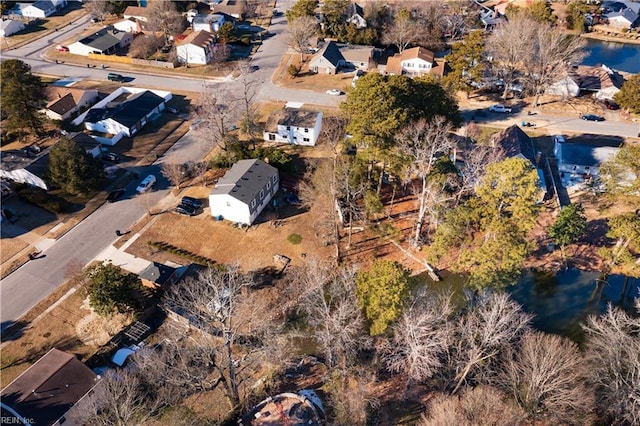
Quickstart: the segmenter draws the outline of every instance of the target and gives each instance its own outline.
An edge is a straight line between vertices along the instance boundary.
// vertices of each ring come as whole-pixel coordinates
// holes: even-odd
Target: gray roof
[[[114,28],[113,26],[107,26],[92,34],[78,41],[81,43],[92,47],[100,51],[105,51],[119,44],[122,39],[127,33]]]
[[[146,280],[150,281],[159,285],[163,285],[174,273],[176,269],[166,265],[154,262],[149,265],[149,266],[139,273],[139,277]]]
[[[248,159],[239,161],[232,166],[218,182],[210,195],[216,195],[227,194],[247,204],[252,200],[273,176],[278,176],[277,169],[257,159]]]
[[[277,110],[271,113],[265,125],[265,131],[273,133],[277,132],[278,125],[306,128],[314,128],[319,112],[292,108],[285,108],[287,109]]]
[[[37,8],[43,11],[47,11],[55,7],[53,3],[51,1],[47,0],[42,0],[35,2],[33,5],[33,7]]]
[[[340,62],[345,60],[338,46],[335,42],[331,41],[314,56],[319,57],[323,57],[329,61],[333,65],[336,67],[338,66]]]
[[[131,96],[127,101],[113,107],[101,108],[94,108],[90,109],[85,118],[85,122],[94,123],[110,118],[119,123],[129,128],[138,123],[144,117],[148,114],[155,108],[165,102],[163,98],[150,91],[147,90]]]
[[[506,157],[514,157],[521,154],[535,164],[535,149],[531,138],[517,125],[513,125],[500,133],[494,138],[495,145],[501,147]]]
[[[560,160],[564,163],[583,166],[596,167],[601,165],[604,162],[610,159],[619,151],[619,147],[609,146],[602,146],[573,143],[565,143],[560,143]]]
[[[85,133],[79,132],[71,135],[71,139],[78,145],[84,148],[86,152],[90,152],[101,144],[95,139]]]

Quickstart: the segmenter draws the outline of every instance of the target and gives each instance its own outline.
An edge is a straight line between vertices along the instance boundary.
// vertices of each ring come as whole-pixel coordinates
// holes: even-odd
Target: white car
[[[135,190],[139,193],[143,193],[147,191],[152,188],[156,181],[156,177],[153,175],[148,175],[138,186]]]
[[[489,107],[489,111],[493,112],[502,113],[511,113],[512,111],[512,109],[500,104],[496,104]]]
[[[326,94],[336,96],[342,95],[344,93],[340,90],[336,89],[331,89],[327,91]]]

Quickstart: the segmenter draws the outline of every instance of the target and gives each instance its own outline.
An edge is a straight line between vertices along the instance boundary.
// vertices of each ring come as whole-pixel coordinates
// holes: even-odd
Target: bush
[[[271,165],[282,171],[292,171],[292,156],[285,151],[274,147],[258,147],[254,149],[250,148],[249,144],[242,142],[230,145],[227,151],[220,152],[211,160],[209,164],[211,168],[229,168],[236,162],[240,160],[256,158],[264,160],[266,157]]]
[[[164,242],[148,241],[147,244],[150,248],[154,248],[158,250],[167,252],[175,255],[189,260],[195,263],[200,264],[206,266],[211,266],[216,262],[203,256],[198,255]]]
[[[18,196],[28,202],[44,209],[54,214],[72,212],[72,205],[65,199],[41,189],[32,187],[25,187],[16,190]]]
[[[288,241],[292,244],[297,245],[301,243],[302,241],[302,236],[296,233],[291,233],[287,238]]]
[[[298,76],[301,70],[301,66],[293,64],[290,64],[288,68],[287,67],[287,72],[294,78]]]

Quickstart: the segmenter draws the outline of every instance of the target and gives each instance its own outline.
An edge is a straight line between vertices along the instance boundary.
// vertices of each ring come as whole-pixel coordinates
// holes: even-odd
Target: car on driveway
[[[143,193],[146,192],[152,188],[156,181],[156,177],[153,175],[148,175],[138,186],[135,190],[139,193]]]
[[[339,96],[343,94],[344,93],[340,90],[336,89],[329,89],[331,90],[327,90],[326,94],[335,96]]]
[[[489,107],[489,111],[493,112],[502,113],[511,113],[512,111],[512,109],[501,104],[497,104]]]
[[[120,156],[115,153],[111,152],[107,152],[102,157],[104,161],[112,162],[113,163],[118,163],[120,160]]]
[[[125,192],[126,191],[122,188],[118,188],[110,192],[108,197],[107,200],[110,204],[118,200]]]
[[[598,115],[592,114],[586,114],[581,116],[582,120],[589,121],[594,121],[598,122],[601,121],[605,121],[605,118]]]
[[[198,209],[192,206],[183,204],[179,204],[175,209],[176,213],[188,216],[194,216],[198,214]]]
[[[617,110],[619,109],[619,105],[613,101],[608,100],[604,100],[604,105],[607,109],[612,110]]]
[[[69,52],[69,48],[65,46],[59,45],[56,48],[57,51],[62,52]]]
[[[203,204],[201,200],[191,197],[186,196],[182,198],[181,203],[183,205],[192,207],[196,209],[197,209],[201,208]]]

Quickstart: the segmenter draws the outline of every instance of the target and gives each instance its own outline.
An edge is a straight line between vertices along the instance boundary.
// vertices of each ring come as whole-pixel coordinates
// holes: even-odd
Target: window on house
[[[303,138],[304,142],[308,142],[311,140],[308,138],[304,138],[304,140]]]
[[[307,129],[306,127],[304,130],[305,133],[308,133],[309,131],[308,127]]]
[[[250,204],[251,209],[254,209],[256,205],[256,201],[254,200],[252,200]]]
[[[271,141],[275,141],[276,137],[276,135],[271,133],[269,135],[269,140]]]
[[[272,178],[274,184],[276,184],[278,181],[278,176],[273,176],[273,180]]]
[[[264,197],[264,190],[261,190],[259,194],[260,198],[263,199]]]
[[[231,203],[228,201],[227,200],[226,205],[227,207],[231,207]]]
[[[270,189],[271,187],[271,181],[268,181],[267,184],[267,189]]]
[[[294,136],[293,139],[296,140],[297,140],[297,136]]]
[[[290,125],[289,127],[288,125],[286,128],[287,131],[290,131],[291,129]]]

